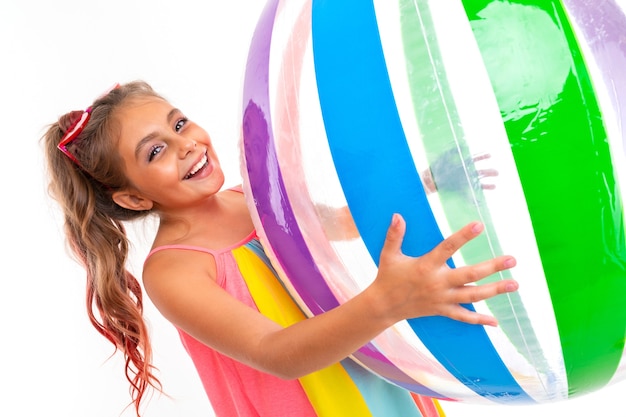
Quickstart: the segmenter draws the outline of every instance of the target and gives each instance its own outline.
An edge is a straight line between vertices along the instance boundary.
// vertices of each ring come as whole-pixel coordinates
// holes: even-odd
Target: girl
[[[292,319],[293,325],[283,327],[258,312],[235,261],[243,253],[264,259],[243,194],[239,189],[222,190],[224,176],[208,134],[143,82],[133,82],[117,87],[95,101],[86,111],[73,111],[59,118],[44,136],[51,192],[64,211],[66,237],[72,250],[87,272],[87,310],[94,327],[123,352],[137,416],[147,387],[161,388],[151,363],[151,345],[142,314],[142,290],[138,281],[125,269],[129,246],[123,222],[151,214],[158,216],[159,224],[152,250],[143,268],[143,286],[155,306],[179,331],[184,344],[194,362],[217,416],[323,416],[328,408],[360,416],[358,400],[334,389],[342,383],[324,373],[339,363],[354,378],[360,378],[384,398],[395,398],[392,405],[385,405],[385,415],[420,415],[412,402],[413,411],[408,412],[411,395],[343,360],[391,325],[406,318],[437,315],[480,325],[497,325],[494,318],[466,310],[458,304],[473,302],[518,289],[516,281],[508,280],[481,286],[466,285],[516,264],[509,255],[458,269],[449,269],[444,262],[457,250],[482,231],[482,224],[472,223],[455,233],[428,254],[419,258],[406,257],[400,250],[406,224],[398,214],[393,216],[382,252],[378,276],[366,290],[334,310],[309,319]],[[257,268],[259,276],[272,272],[262,261]]]

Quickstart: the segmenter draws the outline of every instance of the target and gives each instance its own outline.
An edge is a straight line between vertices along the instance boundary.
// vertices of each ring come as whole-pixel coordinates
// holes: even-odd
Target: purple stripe
[[[276,9],[278,2],[275,0],[268,3],[262,15],[252,40],[244,82],[243,137],[244,151],[249,180],[257,211],[265,233],[275,252],[276,260],[289,277],[292,284],[312,313],[316,315],[338,306],[338,302],[326,284],[311,256],[299,228],[287,196],[276,154],[272,129],[269,102],[268,79],[270,42]]]
[[[610,96],[614,109],[618,109],[616,116],[621,127],[624,147],[626,147],[626,112],[618,110],[626,107],[626,47],[626,17],[622,8],[612,0],[564,0],[564,4],[568,13],[582,32],[586,42],[590,49],[595,61],[601,72],[606,89]]]

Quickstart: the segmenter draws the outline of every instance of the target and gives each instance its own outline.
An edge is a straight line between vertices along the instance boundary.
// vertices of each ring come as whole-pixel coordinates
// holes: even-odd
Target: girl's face
[[[143,97],[131,100],[116,111],[115,116],[119,129],[119,140],[118,147],[131,187],[127,190],[116,192],[113,197],[116,202],[125,207],[138,210],[145,210],[153,207],[163,212],[190,207],[218,192],[223,185],[224,176],[209,136],[202,128],[187,119],[180,110],[176,109],[168,102],[156,97]]]

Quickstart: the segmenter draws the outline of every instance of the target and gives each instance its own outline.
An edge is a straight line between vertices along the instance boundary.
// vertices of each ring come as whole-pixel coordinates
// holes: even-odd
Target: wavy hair
[[[59,203],[63,213],[66,240],[76,258],[86,269],[86,305],[88,317],[93,326],[119,350],[123,353],[125,360],[125,375],[130,383],[130,394],[138,417],[141,401],[149,386],[162,391],[161,384],[153,371],[151,346],[146,324],[143,318],[143,299],[141,286],[138,281],[127,269],[126,264],[130,246],[123,222],[146,216],[150,212],[129,210],[119,206],[112,200],[112,193],[129,185],[124,174],[123,163],[117,149],[119,129],[114,113],[129,100],[140,97],[160,97],[146,82],[136,81],[122,85],[92,103],[91,116],[84,129],[71,144],[71,151],[78,161],[78,165],[57,148],[64,134],[82,115],[84,111],[72,111],[62,116],[48,128],[42,139],[47,165],[50,195]]]

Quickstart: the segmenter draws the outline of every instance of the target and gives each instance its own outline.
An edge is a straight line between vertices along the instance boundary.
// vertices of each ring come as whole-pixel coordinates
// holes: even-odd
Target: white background
[[[68,110],[81,109],[110,84],[141,78],[147,81],[211,133],[226,170],[227,186],[240,183],[237,146],[240,91],[249,40],[264,0],[195,1],[191,0],[114,0],[98,2],[71,0],[3,0],[0,4],[0,80],[2,135],[0,139],[0,183],[2,187],[2,239],[0,287],[0,416],[87,416],[92,417],[133,416],[132,409],[124,410],[129,400],[122,362],[109,345],[89,324],[84,309],[84,271],[67,256],[59,213],[46,194],[39,139],[46,126]],[[173,331],[148,302],[146,315],[152,329],[156,364],[166,392],[172,397],[154,396],[145,409],[145,417],[174,416],[209,416],[213,414],[190,362]],[[555,404],[527,407],[500,407],[442,403],[448,417],[527,416],[580,415],[616,417],[626,415],[618,401],[626,386],[622,382],[586,396]],[[150,240],[153,226],[149,223],[133,229],[136,240],[131,267],[138,274]]]

